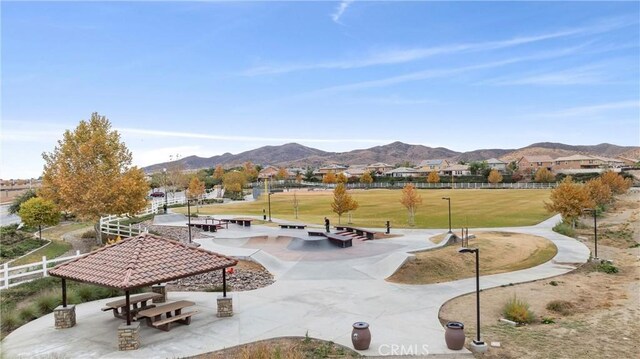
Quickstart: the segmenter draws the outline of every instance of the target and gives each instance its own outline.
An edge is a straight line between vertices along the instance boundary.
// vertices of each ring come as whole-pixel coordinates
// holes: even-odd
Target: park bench
[[[147,325],[151,326],[164,331],[169,331],[171,323],[175,322],[186,325],[189,325],[191,321],[191,316],[192,316],[200,311],[195,310],[190,312],[182,313],[182,309],[195,305],[195,303],[190,301],[183,300],[175,302],[169,303],[152,308],[140,311],[136,314],[136,319],[146,318]],[[161,319],[164,313],[166,319]]]
[[[366,237],[367,240],[373,240],[375,237],[376,232],[354,227],[344,226],[335,226],[335,227],[338,231],[342,231],[351,232],[356,234],[359,236]]]
[[[308,231],[308,235],[311,236],[326,236],[325,233],[326,232],[320,231]]]
[[[231,223],[240,225],[244,227],[248,227],[251,226],[252,219],[241,219],[237,218],[235,219],[230,219],[226,220],[226,221]]]
[[[283,229],[305,229],[306,227],[306,225],[298,224],[280,224],[279,226]]]
[[[150,300],[157,299],[162,297],[162,294],[156,293],[144,293],[142,294],[130,296],[130,306],[131,314],[135,316],[137,312],[149,308],[155,307],[155,305],[146,303]],[[114,317],[121,319],[126,319],[127,312],[126,299],[122,299],[112,302],[106,303],[106,307],[101,308],[102,311],[107,311],[112,310]]]
[[[329,240],[330,242],[343,248],[351,247],[352,245],[352,238],[345,236],[337,234],[325,233],[325,235]]]

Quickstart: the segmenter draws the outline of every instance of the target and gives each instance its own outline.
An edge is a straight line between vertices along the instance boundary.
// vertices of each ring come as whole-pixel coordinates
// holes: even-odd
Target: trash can
[[[353,328],[351,338],[352,336],[352,342],[354,349],[359,350],[365,350],[369,348],[371,340],[371,334],[369,328],[369,324],[365,322],[357,322],[353,324]]]
[[[454,350],[459,350],[463,348],[465,341],[464,327],[463,323],[459,322],[448,322],[446,325],[445,338],[446,344],[449,349]]]

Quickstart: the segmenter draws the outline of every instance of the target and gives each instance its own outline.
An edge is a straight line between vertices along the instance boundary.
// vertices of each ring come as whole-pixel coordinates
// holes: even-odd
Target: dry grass
[[[476,238],[469,241],[469,247],[479,247],[481,259],[480,269],[481,275],[498,274],[532,267],[543,263],[554,257],[557,252],[556,246],[547,239],[536,236],[516,233],[500,232],[476,232]],[[458,253],[459,246],[453,245],[439,249],[417,253],[415,260],[407,263],[391,276],[388,280],[395,283],[416,284],[431,284],[472,277],[475,275],[475,256]]]
[[[362,356],[350,349],[334,343],[308,337],[290,337],[288,338],[278,338],[240,345],[235,347],[190,357],[194,359],[294,359],[317,358],[358,358]]]

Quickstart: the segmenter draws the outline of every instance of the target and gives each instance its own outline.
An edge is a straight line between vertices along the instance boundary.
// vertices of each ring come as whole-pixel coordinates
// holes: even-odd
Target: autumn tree
[[[334,192],[334,198],[331,206],[334,213],[338,214],[339,218],[339,225],[340,223],[341,217],[343,214],[358,208],[358,203],[353,199],[349,193],[347,193],[345,185],[342,182],[336,185]]]
[[[327,184],[331,184],[336,183],[336,177],[334,173],[333,172],[329,172],[323,176],[322,183]]]
[[[439,183],[440,181],[440,177],[437,172],[437,171],[433,170],[435,171],[430,172],[427,178],[427,182],[430,183]]]
[[[540,183],[550,183],[555,182],[555,177],[547,168],[543,167],[540,167],[536,172],[534,177],[534,181]]]
[[[402,196],[400,201],[405,208],[407,208],[409,217],[408,222],[410,226],[415,226],[415,216],[417,208],[422,204],[422,197],[418,192],[413,184],[409,183],[403,187],[402,192]]]
[[[22,204],[18,213],[24,223],[30,227],[38,227],[39,233],[39,238],[42,239],[41,235],[42,225],[56,225],[59,221],[60,213],[53,202],[39,197],[33,197]]]
[[[630,188],[632,184],[632,180],[627,178],[627,180],[620,175],[612,171],[606,171],[600,175],[602,182],[609,187],[614,195],[618,195],[626,193],[629,188]]]
[[[139,169],[131,166],[132,158],[131,153],[120,139],[120,134],[111,128],[111,124],[106,117],[93,113],[88,121],[81,121],[73,131],[67,130],[52,153],[43,153],[45,164],[42,185],[39,191],[39,196],[52,201],[60,210],[73,213],[82,220],[97,220],[100,216],[108,214],[135,214],[147,206],[146,197],[149,188],[143,172]],[[99,233],[98,223],[95,232]]]
[[[348,181],[348,179],[344,173],[339,173],[336,177],[336,183],[341,183],[346,184]]]
[[[490,172],[487,179],[489,183],[494,184],[496,184],[502,182],[503,178],[499,171],[494,169],[490,171]]]
[[[223,177],[223,183],[225,191],[230,193],[231,197],[237,199],[241,199],[242,197],[243,189],[247,182],[247,178],[245,172],[235,171],[231,171],[226,173]]]
[[[281,180],[283,180],[287,179],[288,175],[288,171],[283,167],[280,167],[276,175],[276,179]]]
[[[585,188],[590,198],[594,203],[597,206],[603,209],[611,202],[613,198],[613,194],[611,188],[605,184],[601,177],[600,177],[589,180],[585,184]]]
[[[594,208],[594,203],[591,199],[584,185],[573,182],[571,176],[567,176],[556,188],[551,191],[550,198],[551,202],[545,202],[544,204],[546,209],[550,212],[560,213],[564,222],[569,223],[575,228],[575,221],[581,214],[584,208]]]
[[[299,184],[302,183],[303,179],[303,177],[302,173],[298,172],[295,177],[296,184],[297,183]]]
[[[298,215],[300,202],[299,201],[297,197],[297,195],[294,191],[293,199],[292,201],[295,217],[297,219],[298,219]]]
[[[212,176],[214,180],[218,181],[218,183],[221,182],[223,177],[225,173],[223,168],[220,164],[216,166]]]
[[[252,162],[248,161],[243,164],[243,170],[245,174],[246,178],[246,181],[250,182],[254,182],[257,180],[259,172],[256,168],[256,167]]]
[[[373,182],[373,177],[372,177],[370,172],[369,171],[365,171],[362,176],[361,176],[359,181],[364,184],[368,186],[369,185]]]

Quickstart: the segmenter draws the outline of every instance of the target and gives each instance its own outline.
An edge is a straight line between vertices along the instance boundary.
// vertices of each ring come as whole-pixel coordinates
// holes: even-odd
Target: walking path
[[[392,354],[391,347],[404,348],[404,354],[454,354],[458,357],[469,352],[448,350],[444,341],[444,330],[438,319],[438,311],[445,302],[455,297],[475,291],[475,278],[428,285],[400,285],[383,280],[410,256],[407,251],[436,246],[426,239],[442,230],[405,230],[403,237],[358,243],[362,251],[372,253],[347,260],[332,255],[314,260],[283,260],[278,253],[269,253],[269,249],[253,249],[246,246],[250,242],[240,239],[252,236],[264,236],[272,242],[283,236],[303,233],[263,226],[244,228],[230,224],[229,229],[196,240],[204,248],[230,255],[253,258],[275,274],[277,280],[273,285],[253,291],[233,293],[234,316],[230,318],[216,318],[216,293],[184,292],[169,292],[169,300],[192,300],[201,312],[194,317],[191,326],[179,326],[166,333],[143,326],[140,333],[142,345],[139,350],[124,353],[117,350],[116,329],[122,322],[98,310],[107,300],[82,304],[77,307],[77,326],[63,330],[53,330],[53,316],[49,315],[29,323],[9,335],[2,343],[4,357],[63,354],[71,357],[98,358],[159,358],[188,356],[263,339],[284,336],[311,336],[350,346],[351,323],[358,321],[369,322],[372,335],[371,348],[360,353],[371,356]],[[489,230],[526,233],[546,237],[558,246],[558,255],[551,261],[526,270],[480,277],[481,289],[557,276],[569,272],[589,259],[589,249],[574,239],[552,232],[551,227],[560,220],[556,216],[535,226],[515,228],[493,228]],[[376,246],[395,246],[390,252],[380,253]]]

